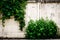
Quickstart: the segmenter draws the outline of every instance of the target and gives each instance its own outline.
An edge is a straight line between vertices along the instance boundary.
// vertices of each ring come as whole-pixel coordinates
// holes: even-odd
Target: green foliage
[[[2,17],[3,15],[2,19],[2,23],[5,19],[10,19],[11,16],[14,16],[15,20],[19,21],[20,26],[21,28],[19,29],[23,30],[22,29],[25,25],[24,16],[25,18],[24,14],[25,16],[25,10],[27,2],[27,0],[0,0],[0,11],[2,11]],[[3,24],[4,24],[4,23],[3,22]]]
[[[52,20],[48,20],[40,19],[34,22],[33,19],[32,21],[31,19],[26,30],[26,38],[54,38],[56,35],[57,29],[56,22],[55,24]]]

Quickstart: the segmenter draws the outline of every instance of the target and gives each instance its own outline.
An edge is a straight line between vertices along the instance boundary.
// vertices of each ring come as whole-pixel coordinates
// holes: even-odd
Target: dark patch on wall
[[[47,3],[60,3],[60,0],[27,0],[30,2],[36,2]]]
[[[44,3],[60,3],[60,0],[44,0]]]

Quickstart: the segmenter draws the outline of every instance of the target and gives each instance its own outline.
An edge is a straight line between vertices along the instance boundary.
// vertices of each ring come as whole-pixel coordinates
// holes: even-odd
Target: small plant
[[[56,23],[55,24],[52,20],[48,20],[40,19],[36,21],[30,20],[30,21],[26,30],[26,38],[40,38],[38,39],[43,38],[54,38],[55,37],[57,32],[57,28]]]

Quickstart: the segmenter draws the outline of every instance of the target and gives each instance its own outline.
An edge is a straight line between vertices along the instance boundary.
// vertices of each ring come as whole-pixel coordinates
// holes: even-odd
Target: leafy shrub
[[[11,16],[14,16],[15,21],[18,21],[19,23],[20,30],[23,31],[23,27],[25,26],[25,22],[24,17],[25,19],[25,14],[26,12],[25,11],[27,3],[27,0],[0,0],[0,11],[1,13],[0,14],[2,14],[2,19],[1,17],[2,21],[2,26],[5,27],[5,25],[4,24],[6,19],[10,19]]]
[[[40,19],[36,21],[30,20],[30,21],[26,30],[26,38],[54,38],[56,35],[57,29],[56,22],[55,24],[52,20],[48,20]]]

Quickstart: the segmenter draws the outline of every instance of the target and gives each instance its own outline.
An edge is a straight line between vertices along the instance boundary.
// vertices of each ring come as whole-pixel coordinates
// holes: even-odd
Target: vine
[[[24,21],[25,16],[23,15],[25,15],[25,11],[27,2],[27,0],[0,0],[0,10],[2,13],[2,24],[4,28],[5,19],[10,19],[11,16],[15,16],[14,17],[17,22],[18,20],[20,25],[19,26],[21,31],[22,31],[24,26],[25,26],[25,19]]]

